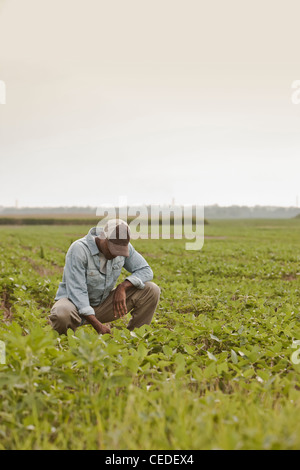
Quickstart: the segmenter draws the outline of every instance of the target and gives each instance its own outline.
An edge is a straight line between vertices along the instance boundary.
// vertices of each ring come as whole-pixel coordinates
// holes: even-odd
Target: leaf
[[[128,367],[129,370],[135,374],[136,374],[139,364],[136,358],[130,357],[125,357],[123,363],[124,361],[124,365]]]
[[[243,370],[243,375],[245,378],[249,378],[253,376],[255,373],[254,369],[253,368],[249,368],[251,369],[248,369],[244,371]]]
[[[272,351],[276,353],[279,353],[281,351],[282,347],[282,343],[279,341],[272,347]]]
[[[213,354],[208,351],[207,350],[207,354],[209,358],[210,359],[216,361],[217,361],[217,359]]]
[[[170,357],[171,356],[172,356],[173,351],[171,347],[167,345],[164,345],[163,347],[163,351],[165,355]]]
[[[203,374],[205,378],[210,378],[216,374],[216,366],[215,362],[212,362],[204,369]]]
[[[185,346],[184,348],[187,353],[187,354],[191,355],[194,354],[194,350],[193,349],[190,345],[185,345]]]
[[[164,368],[169,366],[173,363],[171,361],[161,360],[159,360],[157,366],[160,368]]]
[[[219,364],[217,364],[217,372],[220,374],[222,374],[222,372],[228,372],[228,364],[227,362],[223,362]]]
[[[159,357],[159,354],[156,353],[146,356],[145,360],[149,361],[152,365],[156,364]]]
[[[79,338],[78,338],[74,335],[74,331],[73,330],[69,328],[67,331],[67,335],[68,341],[70,347],[75,347],[77,346],[79,342]]]
[[[107,382],[106,385],[108,389],[111,387],[120,387],[127,386],[131,383],[132,379],[132,378],[125,375],[115,375],[111,377],[110,377]]]
[[[143,359],[147,356],[148,352],[148,350],[144,345],[143,343],[140,343],[137,349],[137,351],[139,359]]]
[[[257,372],[257,376],[261,378],[263,381],[267,381],[268,380],[270,376],[269,372],[262,370],[258,371]]]
[[[133,338],[138,338],[137,334],[135,332],[131,331],[130,332],[130,336],[135,337]]]
[[[185,359],[183,354],[179,353],[177,353],[175,357],[175,359],[174,361],[177,366],[177,370],[180,369],[184,369],[185,365]]]
[[[221,342],[221,340],[217,337],[212,334],[210,334],[211,339],[215,340],[219,342]]]
[[[237,364],[238,363],[238,359],[237,355],[235,351],[231,349],[231,359],[234,364]]]

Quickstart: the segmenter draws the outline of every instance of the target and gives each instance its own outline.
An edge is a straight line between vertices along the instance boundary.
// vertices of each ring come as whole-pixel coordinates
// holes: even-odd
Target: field
[[[300,350],[300,260],[300,219],[289,220],[210,221],[205,227],[205,243],[201,251],[185,251],[185,240],[137,240],[132,243],[146,258],[154,271],[154,280],[162,289],[161,299],[151,326],[145,326],[130,333],[123,318],[114,323],[113,335],[98,336],[89,324],[62,336],[51,330],[47,317],[62,275],[65,254],[71,242],[87,233],[89,226],[0,226],[0,339],[5,350],[2,354],[0,368],[0,449],[96,449],[131,450],[190,449],[300,449]]]

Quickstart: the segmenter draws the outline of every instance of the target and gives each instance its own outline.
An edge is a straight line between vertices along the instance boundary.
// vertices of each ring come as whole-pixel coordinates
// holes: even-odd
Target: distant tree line
[[[252,207],[246,206],[242,206],[234,205],[226,207],[215,205],[205,206],[205,217],[209,219],[239,219],[270,218],[276,219],[285,218],[292,218],[300,215],[300,208],[294,207],[261,206],[257,205]]]
[[[227,219],[272,218],[292,218],[300,215],[300,208],[294,207],[261,206],[257,205],[252,207],[235,205],[229,206],[220,206],[216,204],[210,205],[204,207],[204,214],[206,219]],[[33,220],[36,217],[48,218],[48,223],[51,224],[59,218],[68,218],[70,223],[75,222],[75,219],[85,218],[88,225],[90,219],[97,220],[96,214],[97,208],[90,206],[84,207],[78,206],[68,207],[70,206],[52,207],[26,207],[22,208],[8,207],[0,207],[0,218],[3,219],[3,223],[7,223],[10,221],[4,222],[4,218],[19,217],[27,217],[31,216]],[[34,222],[32,219],[32,223],[42,223],[40,222]],[[195,206],[189,206],[194,209]],[[193,209],[191,214],[193,214]]]

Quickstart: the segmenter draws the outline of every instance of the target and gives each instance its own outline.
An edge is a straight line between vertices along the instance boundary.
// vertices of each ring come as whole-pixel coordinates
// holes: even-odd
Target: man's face
[[[100,247],[101,251],[107,260],[111,260],[115,258],[117,256],[112,255],[110,251],[109,252],[108,244],[106,239],[101,239],[100,242]]]

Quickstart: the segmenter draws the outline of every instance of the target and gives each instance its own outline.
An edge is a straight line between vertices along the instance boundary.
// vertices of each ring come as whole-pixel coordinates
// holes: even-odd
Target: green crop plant
[[[0,228],[0,339],[5,348],[5,361],[0,362],[0,449],[151,449],[300,449],[300,370],[299,357],[300,323],[300,220],[210,221],[206,226],[204,247],[199,251],[185,251],[185,240],[137,240],[133,243],[149,262],[154,272],[154,280],[161,288],[161,298],[152,324],[129,332],[124,318],[112,323],[112,335],[98,336],[91,326],[86,325],[60,336],[51,329],[47,319],[63,270],[65,255],[70,243],[86,233],[89,226],[4,226]],[[41,257],[41,239],[45,256]]]

